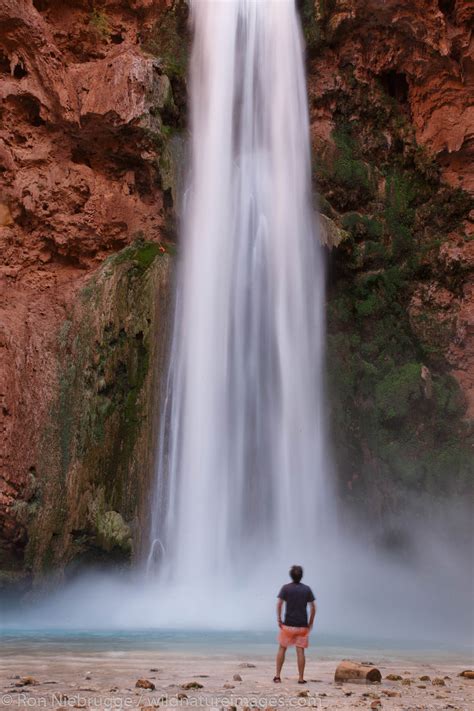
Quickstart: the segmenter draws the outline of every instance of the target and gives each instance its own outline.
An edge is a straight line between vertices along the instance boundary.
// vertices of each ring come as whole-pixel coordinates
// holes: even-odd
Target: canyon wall
[[[155,393],[159,390],[169,326],[176,211],[184,161],[186,117],[186,68],[189,33],[185,0],[22,0],[0,0],[0,223],[1,257],[0,334],[1,362],[0,582],[40,580],[50,570],[69,573],[84,563],[124,562],[141,549],[139,520],[145,516],[151,471]],[[473,284],[472,280],[473,188],[473,4],[467,0],[425,0],[415,5],[407,0],[298,0],[307,46],[308,86],[315,179],[328,248],[328,391],[341,493],[379,520],[401,505],[406,492],[428,491],[434,495],[465,491],[472,461],[471,424],[474,409]]]
[[[396,0],[381,3],[355,0],[306,1],[300,2],[308,48],[309,96],[315,181],[321,195],[321,211],[341,229],[330,259],[328,302],[328,384],[335,457],[339,466],[341,493],[376,520],[390,519],[390,513],[404,506],[405,499],[422,493],[440,496],[465,493],[472,476],[472,420],[474,413],[474,305],[473,301],[474,227],[474,120],[472,99],[474,80],[473,3],[463,0],[425,0],[417,4]]]
[[[0,190],[1,289],[0,304],[1,383],[0,584],[62,568],[73,562],[126,558],[141,547],[137,519],[146,515],[153,452],[152,431],[154,392],[159,389],[160,363],[166,349],[171,283],[170,241],[174,240],[174,208],[179,170],[174,169],[185,117],[186,6],[164,2],[73,2],[0,0],[0,93],[1,97]]]

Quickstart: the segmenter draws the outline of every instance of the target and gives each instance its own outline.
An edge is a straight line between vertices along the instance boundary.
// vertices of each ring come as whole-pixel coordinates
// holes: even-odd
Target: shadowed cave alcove
[[[383,73],[380,77],[381,84],[387,94],[392,98],[396,100],[399,104],[403,106],[408,104],[409,86],[406,75],[405,73],[401,73],[394,70],[390,70]]]

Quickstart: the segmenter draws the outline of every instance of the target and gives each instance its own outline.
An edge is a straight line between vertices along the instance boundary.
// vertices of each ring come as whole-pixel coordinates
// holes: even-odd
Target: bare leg
[[[276,677],[280,677],[281,671],[283,665],[285,660],[286,648],[280,645],[277,653],[276,662]]]
[[[304,648],[300,647],[296,647],[297,658],[297,662],[299,677],[299,681],[304,681],[305,659],[305,653]]]

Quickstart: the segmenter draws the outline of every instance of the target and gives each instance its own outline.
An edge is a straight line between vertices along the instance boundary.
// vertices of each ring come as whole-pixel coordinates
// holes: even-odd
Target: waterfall
[[[323,522],[328,510],[322,371],[324,344],[324,273],[312,198],[310,148],[303,45],[297,12],[293,0],[195,0],[191,6],[194,40],[190,65],[191,159],[181,231],[181,261],[179,266],[174,329],[166,391],[163,403],[148,565],[160,578],[183,584],[195,580],[235,580],[271,560],[280,578],[291,563],[314,561],[320,551]]]

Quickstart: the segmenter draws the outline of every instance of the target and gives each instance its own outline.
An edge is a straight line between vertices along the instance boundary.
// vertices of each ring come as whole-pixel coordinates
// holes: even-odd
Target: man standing
[[[276,659],[276,675],[273,680],[276,684],[281,682],[280,674],[285,659],[286,649],[290,646],[296,645],[298,671],[299,675],[298,684],[305,684],[304,674],[305,664],[305,650],[308,646],[309,633],[312,629],[316,611],[315,598],[310,587],[302,583],[303,571],[302,566],[294,565],[289,572],[292,582],[283,586],[278,594],[277,611],[277,618],[280,631],[278,640],[280,644]],[[285,619],[282,623],[282,612],[283,602],[285,602]],[[310,618],[308,624],[307,609],[308,603],[310,607]]]

